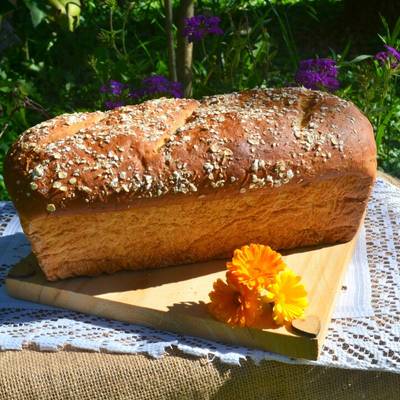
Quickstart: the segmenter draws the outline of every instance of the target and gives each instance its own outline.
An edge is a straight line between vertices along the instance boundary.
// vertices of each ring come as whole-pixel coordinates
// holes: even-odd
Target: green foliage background
[[[338,61],[342,90],[338,94],[352,100],[369,116],[375,127],[379,149],[379,161],[381,168],[400,177],[400,88],[398,76],[389,73],[370,57],[358,57],[381,51],[384,42],[400,48],[400,18],[396,29],[396,5],[378,10],[376,1],[370,9],[367,3],[358,0],[282,1],[270,1],[198,0],[196,4],[196,12],[220,16],[224,35],[220,37],[209,37],[194,46],[194,97],[260,86],[283,86],[293,84],[293,79],[299,60],[312,57],[332,57]],[[5,0],[0,3],[0,116],[0,200],[8,198],[1,175],[3,159],[11,143],[27,128],[43,120],[61,113],[103,108],[104,99],[99,93],[99,87],[111,78],[136,85],[144,78],[152,74],[168,75],[166,39],[162,1],[91,0],[83,2],[79,21],[56,12],[50,1],[29,0],[17,1],[15,6]],[[382,24],[379,11],[385,16],[387,21]]]

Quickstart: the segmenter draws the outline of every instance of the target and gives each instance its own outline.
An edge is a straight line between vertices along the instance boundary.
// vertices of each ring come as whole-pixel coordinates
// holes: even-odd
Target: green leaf
[[[34,0],[24,0],[24,2],[26,6],[30,11],[32,24],[36,28],[46,16],[46,13],[41,10],[38,6],[36,1]]]
[[[81,9],[80,1],[76,0],[74,1],[68,1],[66,5],[66,12],[68,19],[69,31],[73,32],[75,28],[79,25],[79,21]]]
[[[367,59],[369,59],[373,57],[370,55],[360,55],[347,62],[345,62],[342,64],[348,65],[356,63],[358,63]]]
[[[80,0],[47,0],[60,14],[61,19],[67,24],[69,31],[73,32],[75,28],[79,25],[81,6]]]
[[[0,92],[5,93],[10,93],[12,90],[10,86],[0,86]]]
[[[380,125],[377,130],[376,137],[376,141],[378,149],[381,146],[383,137],[385,132],[385,130],[391,118],[394,114],[396,111],[396,107],[392,107],[387,113],[383,121]]]
[[[19,124],[20,124],[25,128],[27,128],[29,125],[26,119],[26,112],[24,108],[20,108],[15,114],[15,118]]]
[[[369,58],[373,58],[372,57],[371,55],[361,55],[354,58],[354,59],[349,62],[354,62],[354,63],[362,61]]]

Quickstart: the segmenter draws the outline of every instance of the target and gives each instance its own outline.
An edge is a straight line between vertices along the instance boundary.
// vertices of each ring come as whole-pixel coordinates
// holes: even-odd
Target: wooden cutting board
[[[351,242],[333,246],[304,250],[284,256],[285,262],[301,276],[309,294],[309,305],[306,314],[309,318],[305,321],[298,321],[300,330],[316,330],[316,335],[305,334],[290,327],[275,328],[270,321],[263,321],[259,328],[245,328],[231,327],[212,318],[206,310],[205,304],[214,281],[219,277],[223,278],[225,273],[225,261],[218,261],[136,272],[129,271],[89,278],[73,278],[56,282],[48,282],[41,271],[34,256],[30,255],[13,268],[6,280],[7,290],[11,296],[35,302],[56,306],[126,322],[140,324],[152,327],[223,342],[271,351],[293,357],[315,360],[320,352],[327,330],[336,297],[340,290],[342,278],[352,255],[356,241],[355,237]]]

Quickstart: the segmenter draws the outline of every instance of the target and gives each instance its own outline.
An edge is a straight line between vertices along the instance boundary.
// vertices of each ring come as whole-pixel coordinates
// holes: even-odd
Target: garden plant
[[[396,176],[400,176],[400,20],[398,4],[383,10],[372,10],[375,19],[367,27],[351,17],[351,0],[301,1],[221,0],[178,1],[70,0],[3,0],[0,6],[0,200],[8,198],[1,173],[3,160],[10,145],[24,130],[37,123],[62,113],[113,108],[158,97],[198,97],[259,87],[301,86],[330,92],[352,101],[367,115],[374,127],[380,168]]]

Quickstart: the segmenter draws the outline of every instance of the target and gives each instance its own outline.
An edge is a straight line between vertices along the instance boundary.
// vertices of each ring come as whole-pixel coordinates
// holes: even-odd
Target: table
[[[29,351],[7,352],[0,354],[0,399],[78,399],[82,400],[105,399],[174,399],[178,400],[195,399],[270,399],[338,400],[381,399],[394,400],[399,398],[400,376],[392,373],[356,371],[296,365],[288,365],[270,361],[262,362],[258,367],[250,361],[240,366],[229,366],[216,362],[206,362],[202,359],[192,358],[174,352],[159,360],[148,358],[142,355],[116,355],[76,352],[45,353]]]
[[[263,361],[257,366],[250,360],[241,362],[241,366],[229,366],[218,361],[192,357],[171,348],[166,356],[160,359],[149,358],[144,355],[125,355],[68,351],[52,353],[39,352],[31,350],[0,352],[0,399],[7,399],[126,399],[303,399],[400,399],[400,375],[391,372],[350,370],[309,365],[289,365],[274,361]],[[383,174],[379,176],[400,186],[399,182]]]

